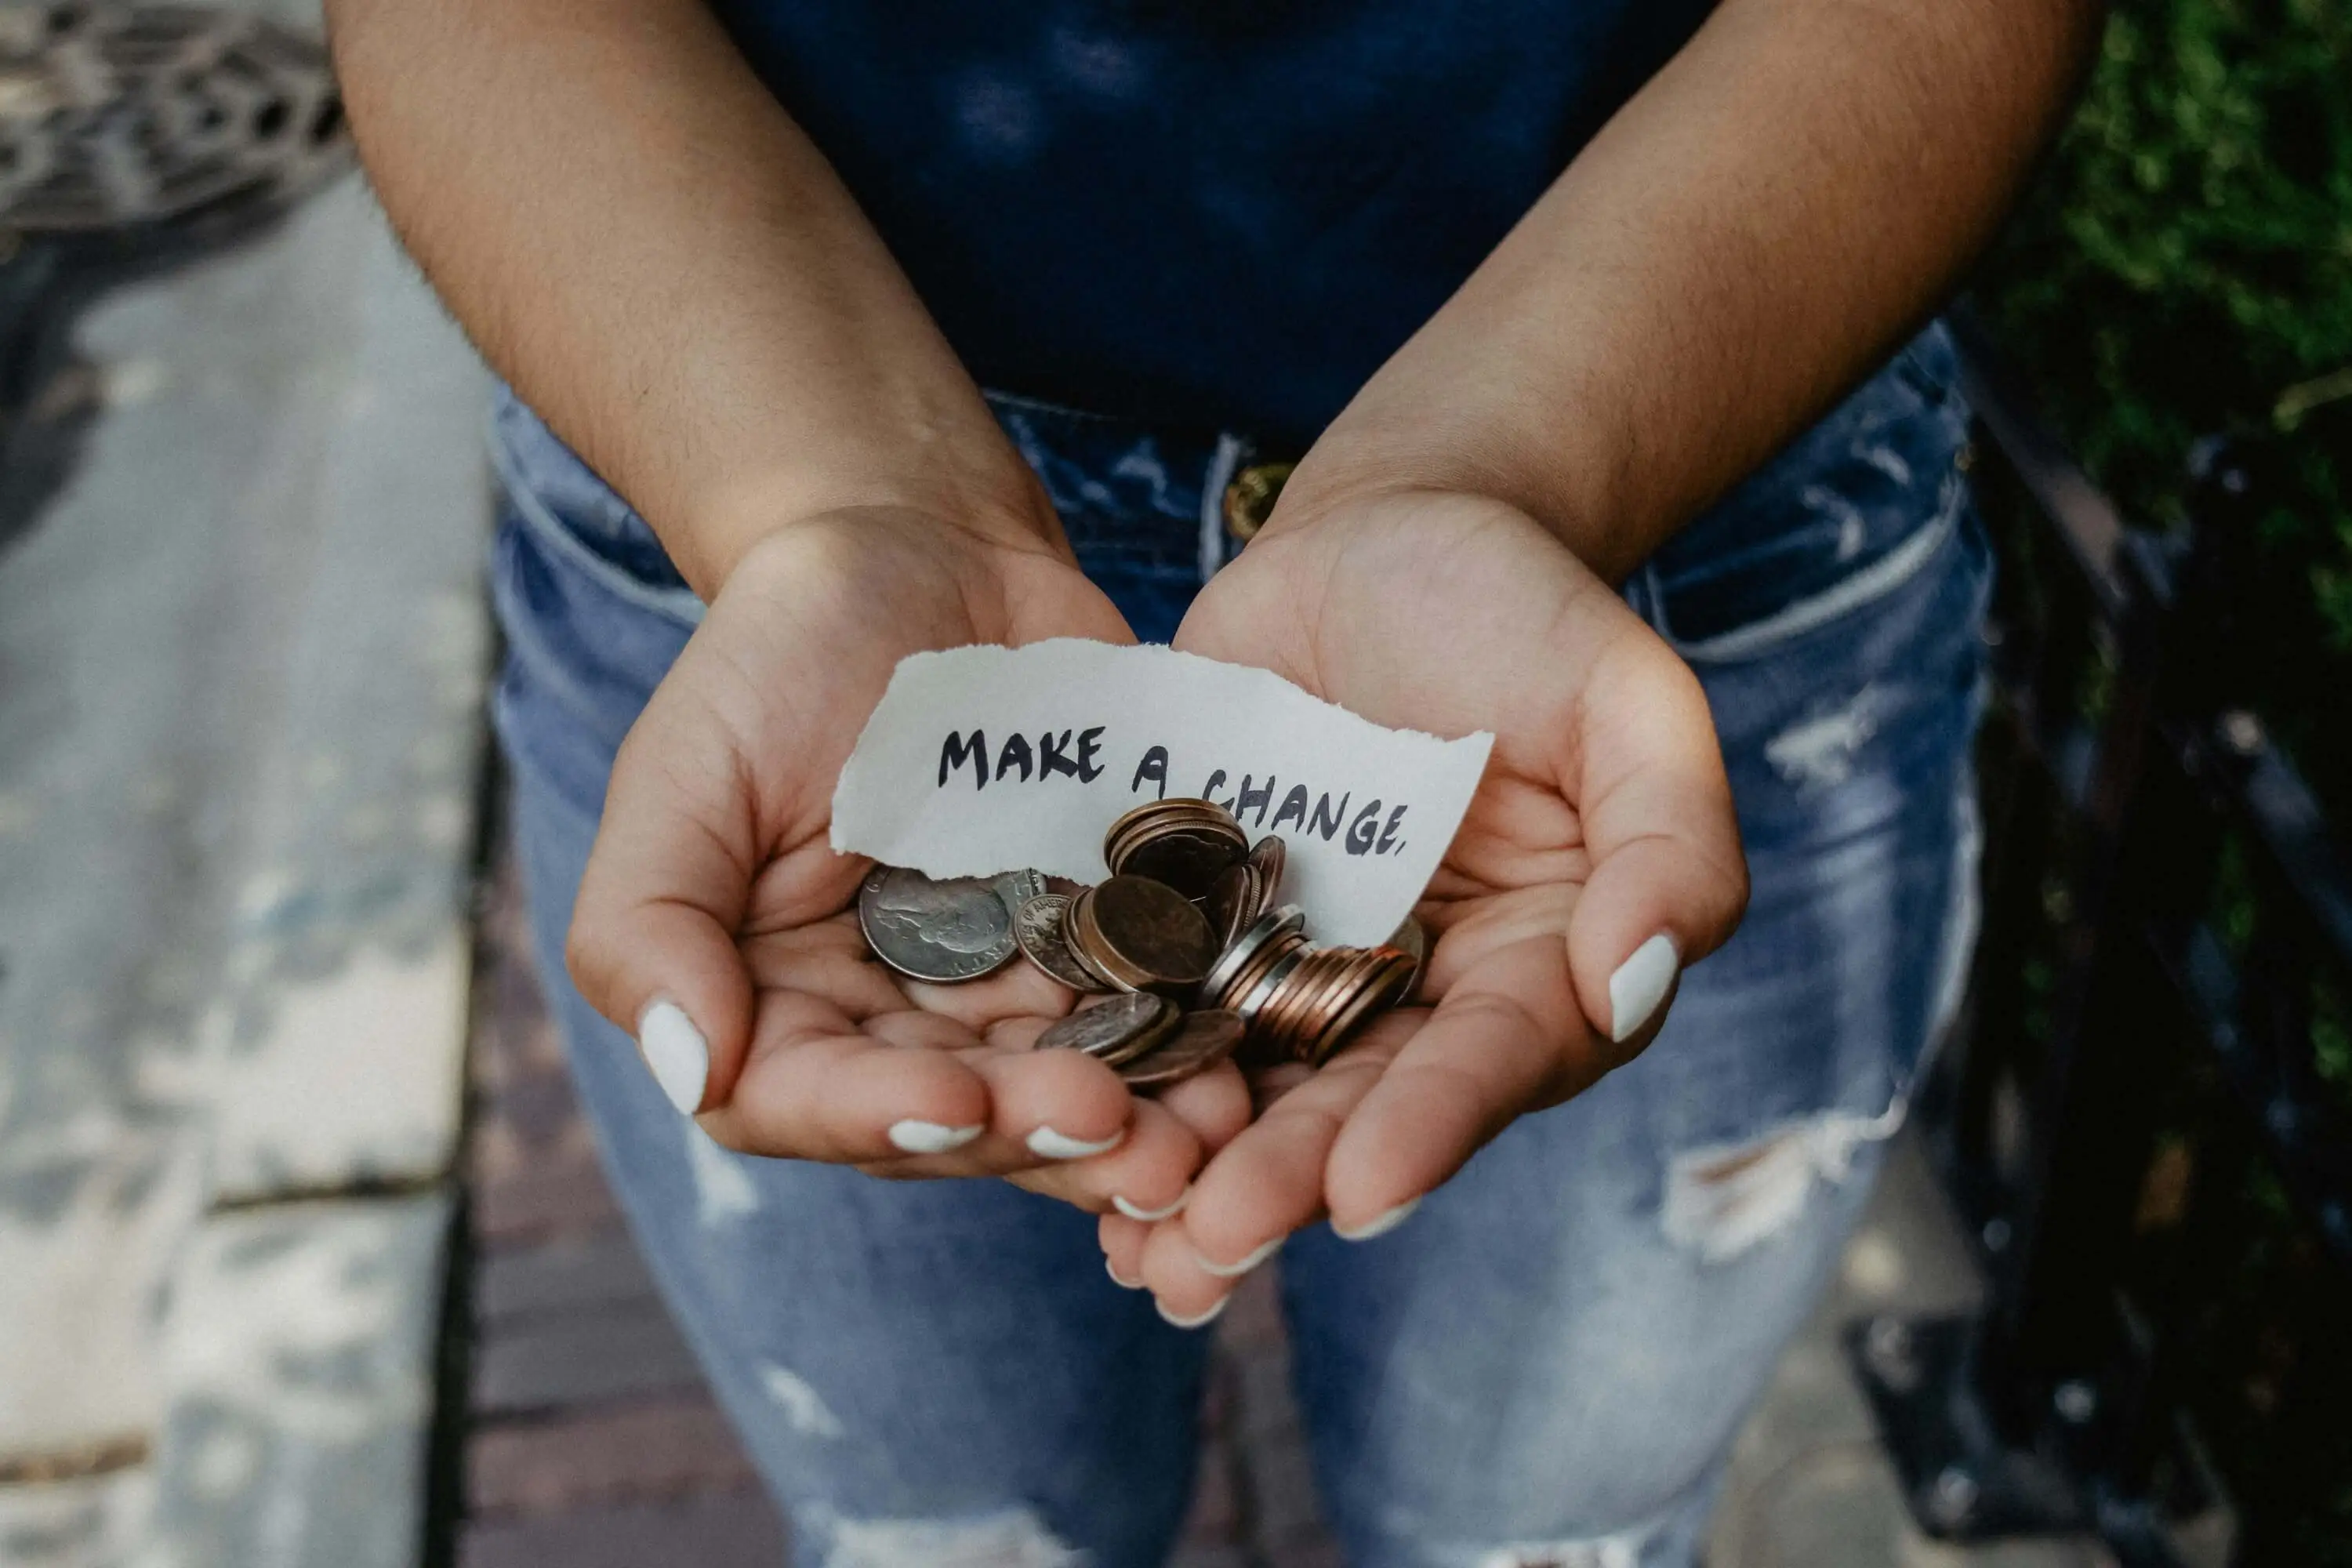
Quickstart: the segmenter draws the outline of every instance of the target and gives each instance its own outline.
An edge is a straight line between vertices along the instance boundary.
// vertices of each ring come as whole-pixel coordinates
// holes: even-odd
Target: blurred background
[[[492,495],[479,441],[488,380],[404,258],[354,171],[311,0],[200,8],[79,3],[0,8],[0,1568],[778,1563],[790,1550],[619,1227],[529,970],[482,705],[495,652],[481,579]],[[2003,557],[1987,778],[1986,932],[1964,1015],[1834,1289],[1740,1439],[1711,1565],[2352,1565],[2352,0],[2118,0],[2083,107],[1962,307],[1979,428],[1974,467]],[[1261,1278],[1223,1321],[1184,1568],[1331,1564],[1291,1405],[1279,1320]]]

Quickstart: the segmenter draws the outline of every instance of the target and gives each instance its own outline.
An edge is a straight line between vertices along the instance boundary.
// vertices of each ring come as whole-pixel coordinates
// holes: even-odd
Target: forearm
[[[752,542],[790,518],[864,506],[913,508],[996,532],[1036,528],[1029,477],[907,281],[824,159],[757,79],[699,0],[329,0],[334,50],[364,162],[386,210],[443,298],[491,363],[652,523],[690,582],[708,596]]]
[[[1824,410],[1934,307],[1990,234],[2063,110],[2097,31],[2096,0],[1726,0],[1692,42],[1611,121],[1459,292],[1365,387],[1309,454],[1285,495],[1274,526],[1309,518],[1340,497],[1386,489],[1458,489],[1507,500],[1543,521],[1605,576],[1621,578],[1675,528]]]

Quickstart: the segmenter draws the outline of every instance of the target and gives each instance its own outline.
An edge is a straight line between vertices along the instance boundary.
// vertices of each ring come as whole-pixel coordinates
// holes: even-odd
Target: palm
[[[1398,1014],[1279,1101],[1204,1171],[1180,1239],[1210,1257],[1227,1259],[1325,1211],[1357,1225],[1438,1184],[1514,1116],[1575,1094],[1646,1039],[1612,1040],[1609,976],[1633,949],[1664,930],[1692,957],[1720,939],[1736,917],[1746,889],[1728,795],[1704,699],[1692,675],[1608,587],[1522,513],[1478,496],[1426,494],[1382,498],[1261,539],[1203,591],[1179,634],[1179,645],[1217,658],[1269,667],[1315,693],[1382,723],[1454,735],[1486,729],[1496,737],[1487,773],[1419,912],[1436,938],[1422,996],[1437,1009]],[[1107,1229],[1107,1246],[1140,1246]]]
[[[905,1174],[1016,1171],[1038,1163],[1029,1134],[1048,1126],[1076,1144],[1130,1131],[1113,1175],[1128,1184],[1083,1196],[1169,1197],[1197,1163],[1196,1129],[1237,1121],[1211,1085],[1165,1107],[1135,1107],[1114,1072],[1076,1053],[1027,1050],[1045,1020],[1067,1010],[1070,995],[1024,964],[974,984],[942,988],[902,981],[867,954],[848,907],[868,862],[831,851],[831,795],[841,767],[900,658],[915,651],[975,643],[1019,644],[1057,635],[1130,640],[1118,611],[1066,558],[1046,549],[989,544],[919,517],[868,511],[799,524],[764,542],[740,563],[620,751],[574,923],[572,959],[584,993],[615,1021],[632,1021],[652,995],[676,999],[709,1040],[702,1125],[723,1143],[747,1152],[838,1161]],[[906,1139],[908,1125],[944,1131],[977,1128],[976,1141],[927,1151]],[[1240,1106],[1239,1084],[1227,1081],[1222,1100]]]

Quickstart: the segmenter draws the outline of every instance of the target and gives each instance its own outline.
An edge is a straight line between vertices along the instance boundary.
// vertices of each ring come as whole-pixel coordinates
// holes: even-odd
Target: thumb
[[[1704,691],[1688,668],[1643,627],[1587,689],[1580,713],[1579,801],[1593,868],[1571,916],[1567,939],[1570,972],[1581,1007],[1599,1033],[1621,1044],[1654,1033],[1683,968],[1727,941],[1744,910],[1749,886],[1734,805]]]
[[[747,1054],[752,1008],[752,984],[736,942],[757,865],[754,804],[716,725],[694,723],[691,704],[665,703],[659,691],[619,750],[608,787],[603,817],[575,904],[566,948],[567,967],[583,997],[604,1016],[633,1036],[664,1093],[687,1115],[726,1102]]]

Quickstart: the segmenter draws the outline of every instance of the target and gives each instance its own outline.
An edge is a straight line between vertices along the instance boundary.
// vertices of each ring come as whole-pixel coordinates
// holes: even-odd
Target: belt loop
[[[1235,475],[1252,453],[1251,443],[1229,432],[1221,432],[1205,474],[1200,505],[1199,570],[1202,582],[1206,584],[1224,563],[1226,532],[1223,515],[1223,498]]]

